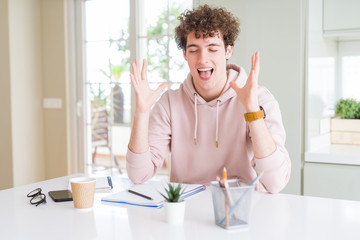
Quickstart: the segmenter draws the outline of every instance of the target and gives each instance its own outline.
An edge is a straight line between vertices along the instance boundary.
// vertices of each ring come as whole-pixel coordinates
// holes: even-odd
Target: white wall
[[[68,91],[67,61],[66,43],[67,33],[65,15],[66,17],[66,4],[67,0],[41,0],[41,13],[42,19],[41,23],[42,33],[43,83],[43,98],[57,98],[62,100],[62,109],[44,109],[44,155],[46,162],[45,170],[46,174],[46,178],[51,178],[63,176],[68,174],[69,161],[68,146],[68,124],[67,119],[68,99],[69,98]]]
[[[236,63],[243,66],[248,72],[251,65],[251,56],[256,50],[260,51],[260,58],[261,66],[259,83],[267,87],[279,102],[284,124],[287,134],[287,139],[286,146],[292,161],[292,171],[290,181],[283,192],[301,194],[301,180],[303,160],[302,161],[303,143],[303,131],[304,119],[303,115],[304,89],[305,13],[306,1],[302,0],[295,0],[291,1],[285,0],[259,0],[255,1],[243,0],[236,1],[232,0],[217,1],[213,0],[202,0],[194,2],[197,4],[202,4],[206,3],[214,6],[223,6],[240,18],[241,24],[241,32],[238,40],[235,44],[235,50],[230,62]]]
[[[11,108],[13,152],[14,184],[16,186],[44,179],[43,134],[42,88],[41,28],[40,23],[40,0],[11,0],[9,3],[9,29],[10,51],[11,91]]]
[[[0,100],[1,106],[0,129],[0,189],[9,188],[13,186],[13,170],[12,155],[11,114],[11,109],[10,105],[11,101],[10,86],[10,82],[9,43],[8,6],[8,0],[0,0],[0,60]]]
[[[71,144],[68,114],[69,110],[69,86],[68,55],[66,42],[68,41],[67,4],[72,4],[74,0],[0,0],[0,99],[2,106],[0,122],[0,189],[8,188],[57,177],[68,175],[70,171],[70,156],[69,149]],[[44,97],[53,98],[60,98],[62,102],[62,109],[43,109],[43,101]]]

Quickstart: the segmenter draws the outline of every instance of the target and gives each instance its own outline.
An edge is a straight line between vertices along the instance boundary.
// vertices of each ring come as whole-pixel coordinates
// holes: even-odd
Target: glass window
[[[339,42],[339,67],[340,65],[339,71],[340,73],[338,94],[340,98],[352,98],[360,100],[360,90],[359,92],[360,86],[360,41],[346,41],[342,42]]]
[[[141,58],[146,58],[148,63],[148,76],[149,82],[158,83],[165,82],[169,82],[169,87],[172,89],[184,80],[188,72],[187,64],[184,59],[182,51],[177,48],[174,38],[175,27],[178,25],[178,21],[177,17],[186,9],[192,9],[192,1],[170,1],[156,0],[154,1],[140,0],[140,5],[142,9],[140,16],[140,23],[145,23],[140,26],[138,39],[139,39],[140,54]]]
[[[137,58],[141,59],[146,58],[148,62],[148,79],[152,88],[156,88],[161,82],[169,82],[169,88],[177,89],[188,73],[187,65],[180,50],[178,49],[174,40],[174,29],[178,22],[177,17],[186,9],[192,9],[192,0],[137,0],[136,4],[131,4],[130,0],[84,0],[85,30],[84,43],[84,62],[85,76],[84,85],[86,114],[85,119],[85,133],[86,164],[88,172],[111,174],[125,170],[125,157],[131,130],[131,108],[135,106],[134,97],[131,96],[132,89],[129,75],[131,59]],[[130,36],[130,28],[137,26],[137,36]],[[130,42],[136,42],[137,46],[130,51]],[[130,18],[130,12],[135,12],[136,18]],[[130,8],[138,6],[136,10]],[[129,20],[135,19],[136,23]]]
[[[359,100],[360,100],[360,55],[356,55],[358,56],[343,56],[341,62],[342,60],[342,67],[341,65],[342,72],[342,77],[341,75],[342,82],[342,89],[341,96],[344,98],[353,98]]]

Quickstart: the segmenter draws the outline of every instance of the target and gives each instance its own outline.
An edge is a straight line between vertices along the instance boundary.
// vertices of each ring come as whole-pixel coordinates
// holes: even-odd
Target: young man
[[[183,51],[184,57],[188,64],[190,73],[178,90],[167,90],[155,105],[150,116],[150,109],[167,84],[162,84],[155,90],[150,90],[147,78],[147,67],[145,59],[141,71],[138,59],[132,65],[131,81],[136,95],[136,107],[133,126],[127,154],[127,169],[129,178],[135,183],[141,183],[154,176],[171,152],[171,169],[170,180],[175,182],[207,184],[222,174],[223,167],[227,168],[229,179],[238,178],[250,182],[262,171],[263,175],[256,187],[258,191],[277,193],[287,184],[290,176],[291,164],[288,153],[284,146],[285,142],[285,134],[278,103],[267,89],[257,85],[260,65],[258,51],[252,58],[252,67],[248,77],[241,67],[227,63],[233,52],[233,46],[239,32],[239,20],[223,8],[214,8],[204,5],[193,11],[187,11],[179,17],[180,24],[176,29],[176,42]]]

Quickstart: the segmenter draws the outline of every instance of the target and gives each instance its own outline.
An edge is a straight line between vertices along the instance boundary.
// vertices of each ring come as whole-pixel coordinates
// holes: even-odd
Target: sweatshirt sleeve
[[[168,106],[168,98],[167,93],[164,93],[160,100],[156,103],[151,113],[149,121],[149,149],[147,152],[139,154],[132,152],[129,148],[127,151],[126,160],[127,164],[126,165],[128,176],[133,183],[137,184],[142,183],[151,178],[156,174],[161,167],[164,161],[168,156],[170,152],[171,128],[169,111],[163,106]]]
[[[267,99],[262,101],[259,98],[260,105],[262,105],[265,110],[266,116],[265,123],[276,145],[276,150],[270,155],[264,158],[258,159],[260,158],[253,157],[252,161],[252,165],[256,172],[259,173],[263,172],[263,175],[259,182],[258,190],[273,193],[278,193],[285,187],[289,180],[291,172],[291,161],[288,153],[285,147],[285,143],[286,135],[282,120],[280,109],[277,101],[273,97],[266,89],[266,94],[270,99],[266,97]]]

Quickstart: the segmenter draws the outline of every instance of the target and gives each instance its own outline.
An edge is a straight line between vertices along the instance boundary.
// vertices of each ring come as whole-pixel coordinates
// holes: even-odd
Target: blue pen
[[[219,187],[223,188],[221,187],[223,187],[221,182],[220,177],[217,176],[216,179],[218,181],[219,185]]]
[[[108,183],[111,188],[112,189],[113,189],[112,180],[111,181],[111,176],[107,176]]]

